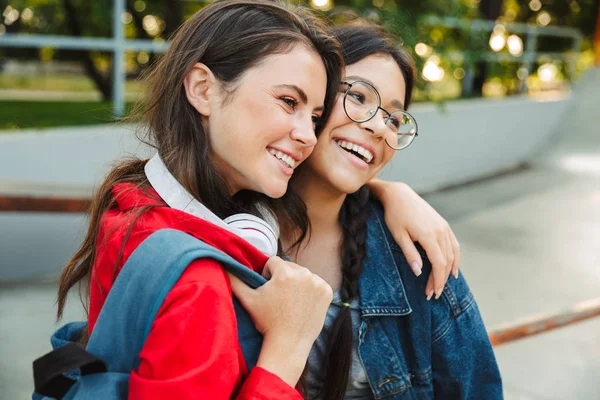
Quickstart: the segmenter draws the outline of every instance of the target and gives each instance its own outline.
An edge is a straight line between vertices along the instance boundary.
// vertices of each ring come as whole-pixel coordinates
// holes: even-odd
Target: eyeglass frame
[[[380,109],[381,110],[388,115],[384,119],[386,126],[393,113],[400,111],[401,112],[408,115],[414,122],[416,130],[414,134],[413,138],[406,146],[399,148],[394,147],[390,145],[386,139],[384,139],[387,146],[396,151],[402,150],[408,147],[414,140],[418,135],[418,125],[416,119],[411,114],[404,110],[399,109],[391,113],[381,107],[381,98],[379,93],[375,86],[368,82],[361,80],[357,80],[351,83],[346,81],[341,81],[340,84],[346,85],[349,87],[344,91],[343,106],[344,110],[347,117],[352,121],[356,123],[362,123],[367,122],[374,118]],[[377,95],[378,105],[375,110],[370,112],[372,114],[366,119],[361,121],[353,119],[349,114],[346,108],[346,98],[352,86],[356,84],[356,83],[360,83],[366,85],[374,90],[375,94]],[[396,131],[396,135],[400,135],[400,133]]]

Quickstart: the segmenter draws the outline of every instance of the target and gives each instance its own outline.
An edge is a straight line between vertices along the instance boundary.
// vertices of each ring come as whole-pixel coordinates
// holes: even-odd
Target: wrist
[[[276,375],[290,386],[295,387],[299,380],[305,367],[312,344],[308,343],[288,340],[272,339],[265,337],[257,363],[258,366]]]
[[[387,181],[377,180],[373,182],[372,191],[379,200],[383,203],[387,201],[391,201],[396,203],[400,201],[409,196],[412,189],[405,183],[397,181]]]

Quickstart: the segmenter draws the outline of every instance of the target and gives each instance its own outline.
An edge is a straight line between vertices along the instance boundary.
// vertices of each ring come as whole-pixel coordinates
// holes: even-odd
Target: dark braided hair
[[[347,196],[341,209],[339,220],[343,230],[342,249],[342,282],[340,291],[342,303],[349,303],[358,296],[358,279],[363,269],[363,261],[366,253],[367,219],[370,209],[367,205],[370,193],[367,186],[363,186],[356,192]],[[352,359],[351,355],[353,338],[352,331],[352,322],[349,307],[343,306],[330,329],[326,351],[324,356],[323,369],[326,373],[327,378],[324,386],[319,394],[319,398],[328,399],[343,399],[346,391]]]
[[[341,295],[343,303],[348,303],[359,297],[358,281],[363,269],[363,263],[366,253],[367,220],[370,210],[368,203],[370,190],[364,185],[356,192],[347,196],[341,209],[339,220],[343,231],[342,248],[342,274]],[[332,33],[340,42],[346,66],[351,65],[373,54],[381,54],[392,57],[399,67],[405,80],[406,88],[404,105],[409,106],[412,95],[415,78],[415,68],[412,58],[399,42],[387,33],[384,28],[359,21],[351,24],[333,28]],[[316,397],[328,400],[343,400],[347,389],[352,359],[353,331],[349,307],[343,306],[329,332],[323,363],[323,370],[325,374],[324,385]]]

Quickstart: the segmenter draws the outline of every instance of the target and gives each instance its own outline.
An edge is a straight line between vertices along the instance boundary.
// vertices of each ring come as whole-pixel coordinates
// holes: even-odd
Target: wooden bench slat
[[[93,191],[90,187],[71,185],[43,183],[29,182],[0,182],[0,212],[45,212],[78,213],[87,211],[90,204]]]

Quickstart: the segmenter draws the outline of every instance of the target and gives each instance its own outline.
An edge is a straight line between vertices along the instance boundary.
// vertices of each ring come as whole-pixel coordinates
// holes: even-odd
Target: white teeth
[[[273,155],[280,160],[284,162],[287,166],[291,168],[295,168],[296,164],[296,160],[294,159],[290,156],[279,151],[272,149],[268,149],[268,152]]]
[[[361,155],[365,158],[366,162],[369,163],[371,162],[374,156],[373,155],[370,151],[356,144],[351,143],[346,141],[341,140],[335,142],[341,147],[346,149],[351,150]]]

